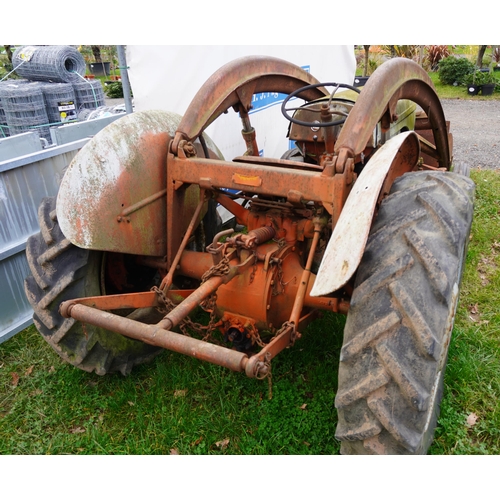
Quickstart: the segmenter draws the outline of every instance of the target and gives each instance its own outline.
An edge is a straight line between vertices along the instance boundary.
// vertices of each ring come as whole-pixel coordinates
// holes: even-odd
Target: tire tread
[[[32,274],[25,279],[24,287],[26,296],[34,311],[33,320],[36,327],[45,339],[60,356],[64,360],[83,370],[101,375],[111,372],[120,372],[125,375],[129,374],[134,365],[150,360],[162,350],[143,343],[91,325],[85,325],[71,318],[63,318],[58,312],[59,304],[64,300],[86,296],[89,280],[94,280],[94,288],[99,287],[99,277],[92,274],[93,264],[100,254],[73,246],[63,235],[58,225],[55,207],[56,198],[44,198],[40,206],[39,215],[40,233],[30,236],[27,245],[27,260]],[[118,342],[108,342],[112,338]]]
[[[358,270],[345,330],[339,372],[339,388],[335,402],[340,417],[336,435],[342,442],[341,453],[361,453],[426,453],[431,441],[434,428],[425,429],[429,412],[435,412],[432,395],[442,381],[444,353],[448,346],[447,323],[453,321],[456,304],[455,284],[459,283],[472,220],[474,183],[466,177],[446,172],[416,172],[404,175],[396,180],[389,196],[383,201],[369,237],[364,256]]]

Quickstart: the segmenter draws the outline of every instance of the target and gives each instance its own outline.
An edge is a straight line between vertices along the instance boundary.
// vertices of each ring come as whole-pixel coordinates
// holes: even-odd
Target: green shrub
[[[443,59],[439,62],[439,78],[441,82],[446,85],[462,84],[466,75],[474,72],[475,67],[467,58],[459,58],[452,56],[450,56]]]
[[[123,88],[122,82],[116,82],[106,85],[105,92],[108,98],[122,98],[124,97]]]

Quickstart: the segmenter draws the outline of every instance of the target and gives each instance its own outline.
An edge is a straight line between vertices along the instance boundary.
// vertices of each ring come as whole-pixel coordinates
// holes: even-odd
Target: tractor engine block
[[[236,349],[246,351],[255,343],[262,344],[265,340],[267,331],[271,337],[290,317],[309,250],[309,245],[314,232],[314,209],[286,210],[271,209],[267,210],[254,206],[247,212],[248,232],[223,231],[216,236],[213,243],[207,247],[207,253],[184,252],[180,265],[179,274],[198,278],[212,266],[220,263],[224,255],[231,255],[231,263],[236,257],[241,272],[227,283],[220,286],[217,291],[216,314],[220,320],[217,325],[227,341],[232,343]],[[314,283],[314,273],[309,280],[304,302],[303,316],[307,316],[310,309],[315,308],[335,310],[338,303],[338,298],[326,297],[311,297],[309,293]],[[319,264],[324,249],[321,245],[316,252],[314,261]]]

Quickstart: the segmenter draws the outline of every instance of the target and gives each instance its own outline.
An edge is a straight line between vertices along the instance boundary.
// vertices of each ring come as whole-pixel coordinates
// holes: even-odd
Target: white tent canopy
[[[134,98],[135,111],[154,109],[161,109],[183,114],[198,90],[209,77],[224,64],[239,57],[251,55],[267,55],[284,59],[304,68],[320,81],[352,84],[354,80],[356,64],[353,45],[291,46],[158,46],[128,45],[127,50],[127,59],[128,71]],[[262,101],[252,112],[251,121],[257,132],[257,138],[261,155],[265,156],[280,157],[289,147],[289,142],[286,136],[288,121],[281,115],[279,98],[270,100],[264,95]],[[217,145],[227,160],[244,153],[244,144],[241,134],[241,123],[237,114],[232,111],[220,118],[208,128],[207,132]]]

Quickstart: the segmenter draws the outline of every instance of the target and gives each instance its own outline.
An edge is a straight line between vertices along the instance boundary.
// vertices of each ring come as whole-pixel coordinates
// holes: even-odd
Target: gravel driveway
[[[463,162],[472,168],[495,169],[500,169],[500,101],[469,100],[453,99],[442,99],[442,103],[446,119],[450,121],[450,130],[453,136],[454,163]]]

